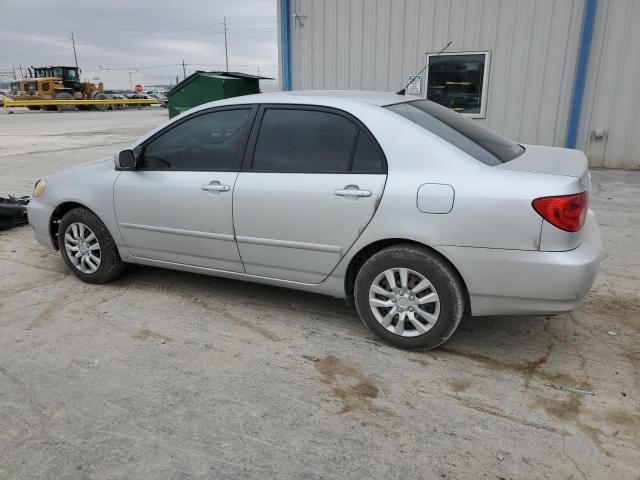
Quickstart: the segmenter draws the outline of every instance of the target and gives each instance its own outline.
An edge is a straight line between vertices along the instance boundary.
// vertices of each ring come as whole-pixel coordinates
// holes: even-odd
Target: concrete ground
[[[28,226],[0,233],[0,479],[51,479],[328,478],[573,479],[640,479],[640,247],[640,172],[594,171],[592,203],[602,227],[605,251],[599,280],[580,309],[558,317],[495,317],[467,319],[444,348],[428,353],[411,353],[387,347],[366,331],[354,312],[339,300],[276,288],[132,265],[121,279],[102,287],[83,284],[68,272],[59,254],[37,245]],[[57,169],[111,154],[166,118],[166,110],[143,111],[0,114],[0,193],[30,193],[34,180]],[[593,390],[595,395],[559,390],[551,385]]]

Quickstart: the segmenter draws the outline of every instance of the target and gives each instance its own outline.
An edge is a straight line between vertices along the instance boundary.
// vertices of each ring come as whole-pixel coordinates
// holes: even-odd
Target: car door
[[[235,242],[232,215],[232,190],[237,177],[249,130],[256,108],[239,106],[198,113],[168,127],[136,149],[138,164],[136,171],[123,171],[116,180],[114,191],[114,206],[119,227],[129,252],[135,257],[237,272],[244,272]]]
[[[234,223],[238,247],[246,272],[255,275],[307,283],[321,283],[335,267],[370,221],[382,196],[386,179],[386,161],[378,144],[362,123],[344,112],[315,106],[264,106],[259,110],[255,128],[252,132],[244,163],[234,190]]]

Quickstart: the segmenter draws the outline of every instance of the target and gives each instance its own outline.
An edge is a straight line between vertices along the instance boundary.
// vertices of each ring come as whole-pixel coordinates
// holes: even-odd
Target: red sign
[[[144,89],[143,85],[139,84],[136,84],[134,88],[136,92],[141,93]]]

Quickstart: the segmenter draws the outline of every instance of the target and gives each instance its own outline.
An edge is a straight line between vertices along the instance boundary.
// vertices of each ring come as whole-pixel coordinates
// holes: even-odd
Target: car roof
[[[336,90],[299,90],[301,91],[278,92],[273,93],[279,97],[297,96],[312,97],[339,98],[365,102],[379,106],[383,106],[407,101],[407,97],[393,93],[388,92],[374,91],[337,90]]]
[[[335,100],[342,101],[347,101],[362,102],[378,106],[384,106],[408,101],[416,99],[418,97],[408,97],[388,92],[374,91],[334,90],[299,90],[297,91],[275,92],[257,94],[231,98],[224,100],[210,103],[217,105],[240,103],[286,103],[290,101],[292,103],[305,103],[321,105],[330,104]]]
[[[171,119],[169,123],[178,121],[186,116],[214,107],[219,107],[235,105],[260,104],[292,104],[325,106],[344,109],[348,111],[355,107],[364,105],[380,107],[419,99],[419,97],[405,96],[387,92],[371,91],[325,90],[298,90],[300,91],[274,92],[238,96],[206,103],[192,108]],[[134,148],[168,125],[162,124],[136,141],[130,148]]]

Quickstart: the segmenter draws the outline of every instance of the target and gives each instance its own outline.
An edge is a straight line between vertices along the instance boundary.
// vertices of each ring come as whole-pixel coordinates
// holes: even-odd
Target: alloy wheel
[[[379,323],[390,332],[405,337],[415,337],[427,333],[436,323],[440,314],[440,301],[438,293],[432,283],[423,275],[413,270],[406,268],[390,268],[379,274],[373,281],[369,291],[369,305],[374,316]]]
[[[101,249],[97,238],[93,231],[86,225],[80,222],[76,222],[69,225],[66,230],[64,236],[64,245],[67,256],[76,269],[85,274],[93,274],[99,269],[101,262]]]

